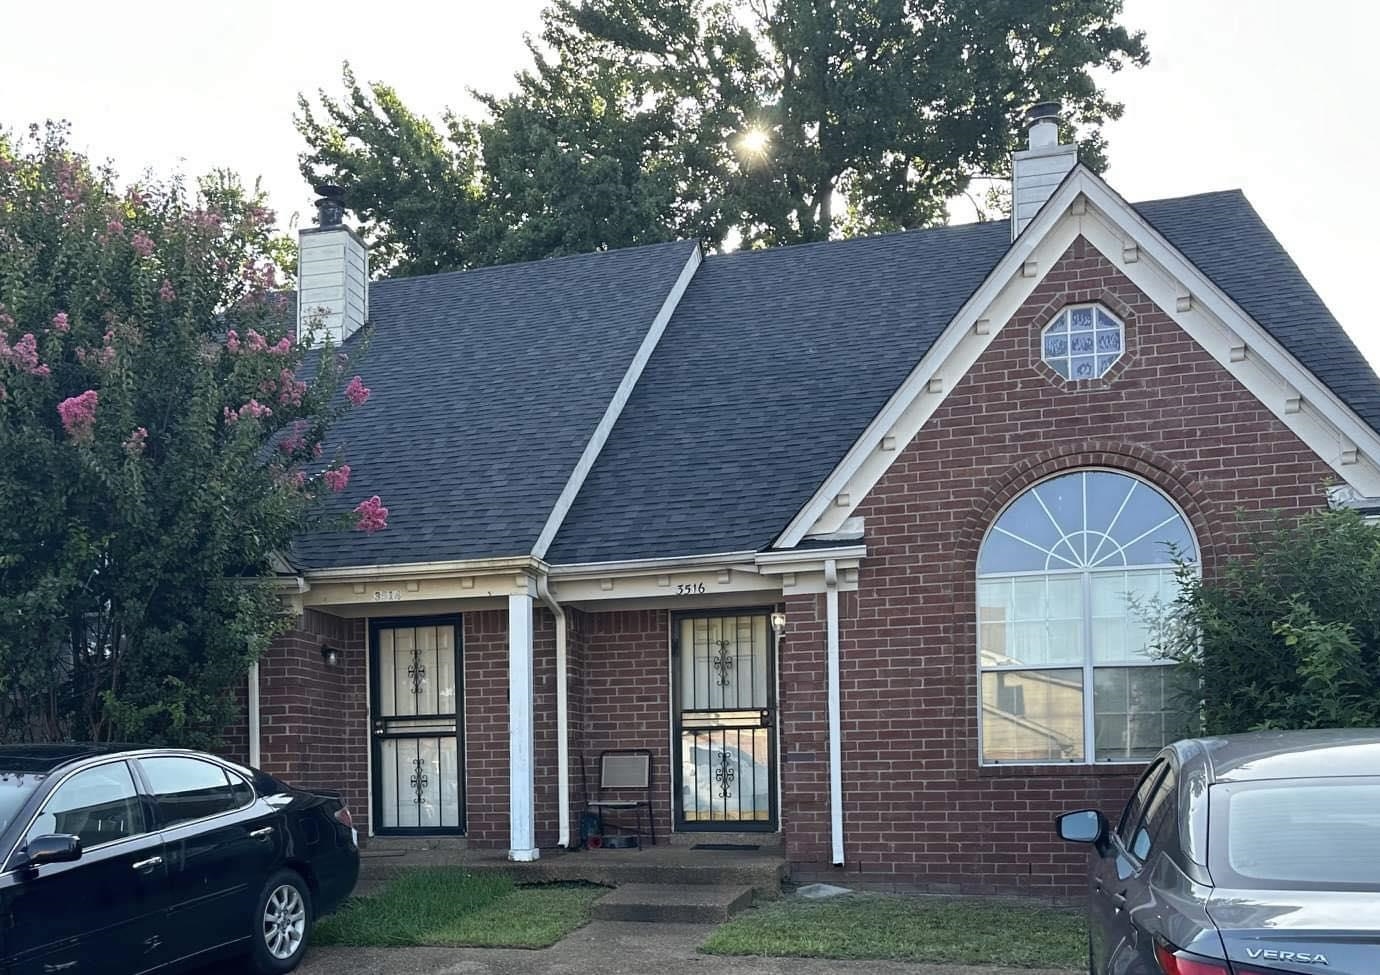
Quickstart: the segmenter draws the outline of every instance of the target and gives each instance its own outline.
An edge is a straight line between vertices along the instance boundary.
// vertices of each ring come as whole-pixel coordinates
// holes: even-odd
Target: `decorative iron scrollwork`
[[[712,666],[716,673],[716,684],[721,687],[725,687],[732,681],[731,672],[734,666],[734,655],[728,651],[733,641],[725,640],[715,641],[719,649],[711,661]]]
[[[717,785],[720,798],[726,799],[732,796],[732,785],[736,777],[736,769],[731,766],[731,756],[729,750],[725,748],[718,752],[718,766],[714,771],[714,779]]]
[[[410,779],[410,785],[415,793],[414,803],[421,806],[425,800],[425,791],[429,783],[428,777],[424,772],[425,760],[419,757],[413,760],[414,772]]]
[[[420,651],[414,647],[412,651],[412,663],[408,669],[408,674],[411,681],[413,696],[419,698],[426,686],[426,667],[420,663]]]

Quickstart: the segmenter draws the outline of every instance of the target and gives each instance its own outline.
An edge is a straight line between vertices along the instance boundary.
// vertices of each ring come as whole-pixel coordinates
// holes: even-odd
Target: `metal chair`
[[[587,799],[586,808],[598,816],[600,835],[604,829],[605,812],[633,810],[636,814],[636,831],[641,834],[642,813],[645,809],[649,834],[653,845],[656,845],[655,823],[652,808],[652,755],[650,750],[642,749],[605,750],[598,755],[599,777],[597,789],[591,799],[583,757],[581,761],[581,772]],[[607,793],[627,793],[635,790],[644,793],[643,798],[608,798]]]

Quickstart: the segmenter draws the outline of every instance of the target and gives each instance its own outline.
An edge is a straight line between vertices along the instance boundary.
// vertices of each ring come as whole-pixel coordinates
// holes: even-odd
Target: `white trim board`
[[[556,501],[532,549],[533,556],[539,559],[545,556],[627,403],[645,367],[662,336],[679,302],[703,259],[700,247],[696,244],[652,322],[631,362]]]
[[[1145,221],[1099,177],[1080,165],[1073,171],[963,307],[815,493],[776,540],[775,548],[791,548],[807,537],[837,532],[1043,279],[1071,243],[1081,235],[1155,303],[1355,490],[1366,496],[1380,495],[1380,436]]]

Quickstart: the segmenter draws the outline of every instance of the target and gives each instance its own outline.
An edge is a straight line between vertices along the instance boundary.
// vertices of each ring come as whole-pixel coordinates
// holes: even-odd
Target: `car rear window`
[[[1380,890],[1380,778],[1358,777],[1217,784],[1210,789],[1209,868],[1217,885],[1262,889],[1317,889]]]

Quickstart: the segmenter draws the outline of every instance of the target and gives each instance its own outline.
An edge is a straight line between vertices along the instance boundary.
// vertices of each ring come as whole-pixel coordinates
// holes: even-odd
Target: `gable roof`
[[[345,510],[363,496],[379,494],[390,511],[388,529],[369,536],[356,531],[321,532],[297,540],[292,561],[303,568],[399,564],[528,554],[659,312],[698,245],[680,242],[493,268],[370,283],[370,317],[375,333],[361,370],[372,396],[364,408],[347,412],[332,429],[329,448],[343,447],[352,470],[350,489],[336,501]]]
[[[765,549],[808,500],[1009,247],[1005,222],[940,228],[850,241],[708,258],[685,298],[547,558],[554,563],[578,563]],[[1380,380],[1239,190],[1144,203],[1135,209],[1370,426],[1380,432]]]

